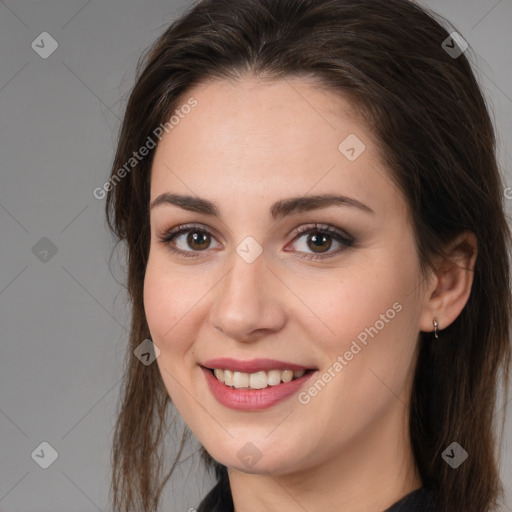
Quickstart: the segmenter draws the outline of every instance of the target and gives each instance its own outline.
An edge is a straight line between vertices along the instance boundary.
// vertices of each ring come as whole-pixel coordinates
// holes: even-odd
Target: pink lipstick
[[[226,358],[207,360],[201,367],[211,393],[217,401],[228,408],[244,411],[259,411],[270,407],[286,399],[297,392],[317,370],[293,363],[268,359],[255,359],[248,361],[243,361]],[[213,369],[222,370],[221,375],[227,370],[234,373],[253,374],[260,372],[268,372],[273,370],[275,374],[279,375],[279,371],[290,370],[298,373],[298,377],[285,382],[284,376],[280,383],[268,384],[261,389],[254,389],[248,386],[236,388],[223,382],[214,375]],[[263,387],[267,379],[263,376]],[[291,379],[291,372],[288,371],[288,378]],[[237,377],[242,378],[242,374]]]

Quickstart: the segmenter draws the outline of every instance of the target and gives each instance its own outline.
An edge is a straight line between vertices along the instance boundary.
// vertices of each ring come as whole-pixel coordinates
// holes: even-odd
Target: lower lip
[[[316,371],[309,371],[299,378],[286,383],[282,383],[275,386],[267,386],[267,388],[257,390],[247,389],[238,389],[227,386],[216,378],[208,368],[200,367],[205,375],[210,391],[219,403],[232,409],[247,411],[256,411],[268,408],[296,393],[300,388]]]

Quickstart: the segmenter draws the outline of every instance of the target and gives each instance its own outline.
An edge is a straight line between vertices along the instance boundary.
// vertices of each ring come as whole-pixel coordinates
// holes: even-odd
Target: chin
[[[266,427],[264,433],[258,436],[247,433],[238,440],[228,436],[224,443],[217,442],[203,443],[204,447],[214,459],[225,466],[245,473],[256,474],[285,474],[297,470],[301,465],[301,461],[311,460],[311,455],[297,453],[297,447],[301,446],[301,442],[291,442],[290,436],[286,437],[289,442],[288,447],[282,437],[274,436],[272,440],[264,438],[273,430]]]

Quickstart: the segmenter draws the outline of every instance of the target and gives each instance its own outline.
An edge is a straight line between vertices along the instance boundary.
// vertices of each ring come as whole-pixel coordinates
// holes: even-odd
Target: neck
[[[379,512],[391,506],[407,494],[423,485],[415,464],[408,433],[408,420],[403,419],[404,408],[397,408],[385,417],[359,433],[357,439],[352,438],[349,444],[331,452],[320,464],[314,467],[309,466],[299,471],[276,474],[269,472],[258,474],[246,473],[230,468],[229,479],[235,512],[280,512],[284,510],[291,512],[300,512],[316,510],[343,512]],[[403,425],[401,429],[397,428],[397,424]],[[402,414],[402,420],[396,416]]]

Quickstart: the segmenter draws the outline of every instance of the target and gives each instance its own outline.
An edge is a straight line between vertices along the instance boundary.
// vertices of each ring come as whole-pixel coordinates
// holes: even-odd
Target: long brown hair
[[[162,489],[174,470],[189,432],[185,428],[176,459],[166,476],[162,476],[164,438],[168,432],[167,413],[171,402],[156,364],[145,366],[132,354],[135,348],[150,335],[144,312],[143,285],[150,240],[149,211],[150,172],[155,149],[126,171],[126,161],[155,134],[155,129],[168,121],[192,87],[212,79],[236,79],[246,73],[278,79],[294,76],[310,76],[332,92],[349,98],[376,137],[390,177],[399,187],[409,205],[422,271],[433,268],[433,257],[443,254],[443,247],[466,229],[477,237],[478,253],[470,298],[458,318],[442,332],[442,341],[433,343],[431,333],[419,333],[419,354],[410,404],[410,432],[414,455],[425,487],[432,491],[438,512],[487,512],[495,509],[493,503],[504,494],[497,467],[505,420],[504,412],[498,437],[497,387],[501,381],[507,399],[511,348],[509,334],[511,303],[509,272],[510,233],[503,207],[503,186],[496,158],[495,135],[486,104],[467,57],[470,49],[457,56],[446,49],[456,47],[445,19],[407,0],[204,0],[189,8],[181,18],[171,24],[138,62],[136,83],[128,99],[106,196],[106,216],[111,231],[127,248],[127,288],[131,302],[132,318],[122,391],[113,444],[112,486],[114,510],[151,512],[157,509]],[[455,440],[469,453],[469,459],[454,471],[442,458],[442,452]],[[225,485],[228,471],[202,448],[201,457]]]

